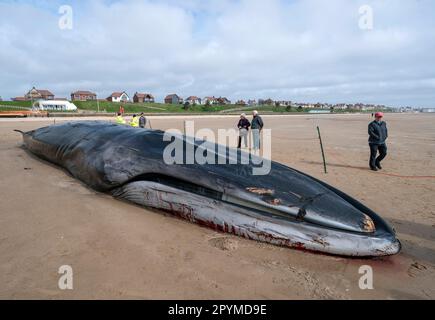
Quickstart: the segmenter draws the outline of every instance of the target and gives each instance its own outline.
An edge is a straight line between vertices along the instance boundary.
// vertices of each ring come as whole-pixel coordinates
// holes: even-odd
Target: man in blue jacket
[[[386,140],[388,137],[388,132],[386,123],[383,119],[383,113],[378,111],[375,115],[375,120],[369,124],[368,129],[369,138],[370,154],[370,160],[369,165],[371,170],[378,171],[378,169],[382,169],[381,162],[387,155],[387,151]],[[377,157],[378,150],[380,155]]]

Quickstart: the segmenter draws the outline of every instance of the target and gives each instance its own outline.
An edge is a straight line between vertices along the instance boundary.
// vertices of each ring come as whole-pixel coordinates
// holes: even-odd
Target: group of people
[[[388,131],[386,122],[383,120],[384,116],[383,112],[378,112],[372,115],[376,118],[368,126],[370,154],[369,166],[371,170],[376,171],[383,169],[381,163],[387,155],[387,148],[386,141],[388,137]],[[253,146],[254,151],[259,150],[260,148],[260,133],[263,128],[264,124],[262,119],[256,110],[253,113],[253,118],[251,122],[246,118],[246,114],[241,114],[240,119],[237,126],[239,130],[238,147],[240,150],[243,139],[245,148],[248,148],[248,136],[250,128],[252,132]]]
[[[381,162],[387,155],[387,148],[386,141],[388,137],[388,132],[386,123],[383,119],[384,115],[381,111],[374,114],[375,120],[371,122],[368,127],[370,154],[369,166],[372,171],[377,171],[382,169]],[[245,113],[241,114],[237,126],[239,130],[238,144],[237,148],[240,149],[242,146],[242,139],[245,148],[248,148],[248,141],[249,131],[252,130],[252,147],[254,151],[260,150],[260,133],[264,126],[264,123],[257,110],[254,110],[252,114],[253,118],[249,121]],[[137,115],[133,115],[132,120],[128,123],[123,117],[123,113],[117,112],[116,123],[122,125],[129,125],[132,127],[136,127],[145,128],[147,120],[142,112],[139,117]]]
[[[245,112],[241,114],[240,119],[237,126],[239,130],[238,147],[240,150],[242,143],[243,139],[245,148],[248,148],[248,138],[249,130],[253,131],[252,132],[253,150],[255,151],[260,149],[260,133],[263,128],[264,124],[262,119],[258,113],[255,109],[253,112],[253,118],[251,122],[247,119]]]
[[[133,115],[132,119],[128,124],[127,122],[124,118],[121,112],[118,112],[118,113],[115,120],[117,124],[124,125],[129,125],[132,127],[136,127],[145,128],[147,121],[145,115],[144,117],[144,113],[141,113],[139,117],[135,114]]]

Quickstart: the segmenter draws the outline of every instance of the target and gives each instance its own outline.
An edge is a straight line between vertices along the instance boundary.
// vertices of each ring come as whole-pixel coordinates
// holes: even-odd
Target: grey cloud
[[[151,91],[161,100],[166,93],[176,92],[182,95],[224,95],[233,99],[269,97],[299,101],[354,102],[380,103],[397,106],[408,105],[435,106],[434,15],[435,4],[429,0],[413,1],[374,1],[322,0],[266,1],[259,0],[239,1],[203,1],[191,0],[181,3],[169,1],[142,1],[94,2],[73,4],[74,14],[74,30],[60,30],[57,26],[58,21],[57,8],[50,9],[24,3],[0,3],[0,10],[4,17],[0,22],[0,46],[7,49],[0,51],[0,95],[4,98],[21,95],[33,85],[53,90],[57,96],[68,96],[72,90],[82,89],[96,90],[102,98],[115,90],[137,91]],[[373,6],[375,17],[374,30],[364,31],[358,28],[358,9],[363,3]]]

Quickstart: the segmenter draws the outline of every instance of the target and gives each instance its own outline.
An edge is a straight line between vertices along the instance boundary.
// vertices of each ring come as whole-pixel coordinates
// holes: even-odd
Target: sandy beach
[[[58,167],[34,157],[22,147],[22,137],[14,129],[26,131],[72,119],[0,119],[0,299],[291,299],[435,299],[435,114],[386,114],[390,137],[388,141],[389,153],[381,172],[371,172],[368,167],[367,125],[371,115],[306,115],[264,117],[266,128],[272,128],[272,160],[283,163],[323,180],[354,197],[378,213],[395,227],[403,248],[401,253],[391,257],[372,259],[349,259],[283,248],[213,231],[163,213],[116,200],[110,196],[93,191]],[[183,129],[183,120],[194,119],[196,129],[205,128],[217,129],[235,127],[238,116],[209,116],[149,117],[154,129]],[[74,289],[63,291],[58,288],[58,267],[70,264],[74,273]],[[357,284],[361,275],[357,272],[362,265],[372,266],[374,274],[374,290],[361,290]],[[320,125],[328,164],[328,174],[324,174],[316,127]]]

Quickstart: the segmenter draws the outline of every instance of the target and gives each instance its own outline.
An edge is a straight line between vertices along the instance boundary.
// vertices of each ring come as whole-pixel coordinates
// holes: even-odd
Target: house
[[[314,105],[310,103],[295,103],[291,105],[298,108],[308,109],[313,108],[314,108]]]
[[[203,100],[203,104],[208,105],[214,105],[218,103],[216,98],[214,96],[212,97],[205,97]]]
[[[164,100],[165,104],[182,104],[183,102],[183,98],[182,98],[176,94],[169,94],[171,95],[167,95]]]
[[[248,100],[247,104],[250,106],[254,106],[257,105],[257,101],[255,99],[252,99]]]
[[[220,97],[217,99],[217,103],[220,105],[226,105],[231,104],[231,101],[225,97]]]
[[[373,111],[377,109],[377,106],[370,104],[368,105],[363,105],[361,108],[362,111]]]
[[[15,97],[10,99],[13,101],[26,101],[28,100],[24,97]]]
[[[270,99],[259,99],[258,104],[261,105],[270,105],[270,106],[275,104],[275,102],[273,100],[269,98]]]
[[[185,100],[190,103],[188,104],[195,105],[201,104],[201,99],[198,97],[194,96],[190,96]]]
[[[340,103],[336,104],[332,107],[336,110],[340,110],[353,109],[353,104],[350,104],[348,105],[344,103]]]
[[[326,105],[323,103],[317,102],[319,103],[317,103],[313,106],[317,109],[329,109],[328,105]]]
[[[136,92],[133,98],[133,102],[136,103],[154,103],[155,99],[154,99],[153,95],[152,95],[148,93],[140,93]]]
[[[400,107],[399,112],[403,113],[404,112],[408,113],[415,112],[413,108],[413,107],[408,106],[406,107]]]
[[[277,101],[275,102],[275,106],[279,106],[284,107],[290,106],[292,105],[292,101],[286,100],[280,100],[282,101]]]
[[[34,86],[33,88],[29,90],[27,94],[24,95],[25,100],[54,100],[54,94],[52,93],[48,90],[36,89]]]
[[[248,104],[243,100],[238,100],[236,103],[236,105],[245,106]]]
[[[123,92],[115,92],[110,95],[106,100],[110,101],[111,102],[121,102],[123,103],[130,102],[130,98],[126,92],[125,91]]]
[[[89,91],[84,91],[81,90],[71,93],[71,101],[94,101],[97,99],[97,95],[96,94]]]
[[[270,98],[266,100],[261,100],[260,99],[259,104],[272,106],[273,105],[275,104],[274,100],[273,100]]]

